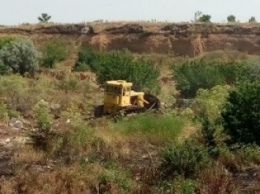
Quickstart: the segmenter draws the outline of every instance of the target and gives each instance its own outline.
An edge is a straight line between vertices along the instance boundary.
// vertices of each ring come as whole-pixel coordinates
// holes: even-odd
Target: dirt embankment
[[[212,24],[190,23],[178,24],[148,23],[91,23],[89,24],[57,25],[52,24],[44,25],[33,25],[10,27],[0,27],[0,36],[12,35],[22,35],[29,36],[39,44],[44,40],[55,37],[63,37],[76,47],[82,44],[100,50],[127,49],[133,52],[140,53],[154,53],[167,54],[169,53],[184,56],[194,57],[207,52],[218,50],[230,50],[244,52],[249,54],[260,55],[260,24]]]

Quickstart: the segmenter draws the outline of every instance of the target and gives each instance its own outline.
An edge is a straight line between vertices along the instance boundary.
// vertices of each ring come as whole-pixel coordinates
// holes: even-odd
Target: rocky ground
[[[29,133],[23,128],[23,122],[17,119],[12,119],[13,122],[8,124],[1,124],[0,129],[0,177],[7,179],[15,176],[16,171],[19,166],[15,161],[15,154],[17,149],[21,146],[31,143],[30,138],[25,135]],[[134,175],[136,181],[146,182],[147,187],[147,191],[149,194],[149,185],[153,185],[157,175],[156,168],[158,165],[159,160],[158,159],[159,148],[155,145],[148,144],[144,147],[141,142],[136,142],[128,147],[128,152],[129,157],[121,161],[123,165],[129,169]],[[258,184],[260,180],[260,167],[251,167],[238,172],[234,172],[231,179],[231,183],[236,189],[239,193],[252,194],[260,193],[260,185]],[[39,165],[32,164],[28,166],[28,169],[39,172],[47,171],[56,167],[54,164],[48,164],[43,166]]]

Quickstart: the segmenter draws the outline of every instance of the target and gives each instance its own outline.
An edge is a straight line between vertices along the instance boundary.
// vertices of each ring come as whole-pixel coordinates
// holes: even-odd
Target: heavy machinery
[[[157,111],[160,107],[160,101],[154,96],[150,94],[146,94],[143,92],[138,92],[134,91],[131,89],[133,85],[131,82],[127,82],[123,80],[114,80],[112,81],[106,81],[104,87],[104,99],[103,104],[96,107],[95,106],[94,115],[96,117],[101,117],[105,115],[116,115],[120,113],[128,114],[131,113],[144,112],[152,109]]]

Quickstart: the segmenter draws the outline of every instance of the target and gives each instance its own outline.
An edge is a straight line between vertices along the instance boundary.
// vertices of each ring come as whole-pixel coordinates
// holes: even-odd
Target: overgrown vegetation
[[[189,177],[194,177],[196,173],[197,173],[204,169],[210,165],[210,159],[206,148],[200,145],[194,145],[194,142],[192,143],[189,142],[182,145],[175,145],[168,148],[163,152],[162,160],[161,167],[160,165],[162,176],[167,178],[182,175],[180,176]]]
[[[173,71],[174,77],[177,82],[177,89],[181,91],[181,95],[185,98],[193,98],[198,90],[199,89],[209,89],[217,85],[224,85],[228,84],[231,85],[235,83],[237,79],[240,79],[243,70],[242,63],[232,62],[224,63],[215,61],[199,60],[194,61],[190,61],[182,64],[173,64]]]
[[[138,134],[150,137],[153,139],[157,139],[155,140],[160,141],[176,142],[178,137],[182,130],[184,128],[188,121],[188,119],[177,116],[173,114],[169,114],[158,116],[150,114],[141,114],[131,119],[113,124],[112,129],[114,128],[115,131],[119,131],[123,133],[124,134]]]
[[[172,65],[173,78],[161,79],[164,75],[158,66],[166,61],[154,60],[153,55],[148,58],[134,55],[127,51],[99,52],[82,47],[79,52],[77,62],[74,68],[75,72],[57,75],[55,71],[45,75],[39,74],[33,78],[26,77],[27,72],[33,74],[37,68],[27,66],[28,60],[36,58],[26,54],[33,49],[32,43],[25,44],[16,42],[29,40],[8,37],[0,40],[0,53],[8,53],[0,61],[0,66],[7,75],[1,76],[0,81],[0,107],[1,135],[6,126],[10,128],[3,136],[13,130],[8,124],[11,118],[17,118],[24,122],[24,127],[21,131],[14,131],[18,135],[31,135],[33,142],[29,145],[18,146],[15,155],[15,171],[8,177],[1,178],[0,193],[116,193],[233,193],[238,184],[234,183],[232,175],[248,168],[252,169],[260,165],[259,130],[259,114],[260,106],[258,102],[260,91],[259,74],[260,70],[259,59],[250,60],[243,55],[236,62],[237,52],[228,60],[233,62],[216,61],[220,53],[213,53],[207,57]],[[106,118],[92,119],[93,105],[102,102],[103,93],[99,87],[103,82],[110,79],[125,79],[133,82],[136,90],[160,93],[159,87],[170,82],[176,82],[181,98],[193,98],[190,108],[175,107],[173,102],[159,113],[149,113],[132,115],[128,117]],[[62,62],[66,57],[66,46],[50,40],[42,48],[45,66],[56,68],[54,63]],[[81,79],[81,71],[91,71],[96,73],[99,85],[91,79]],[[170,99],[174,102],[175,94],[169,92]],[[171,63],[168,57],[165,65]],[[16,141],[12,138],[3,141]],[[16,72],[22,75],[11,75]],[[175,87],[172,83],[169,87]],[[161,82],[158,81],[159,74]]]
[[[227,21],[230,22],[236,22],[236,17],[234,15],[230,15],[227,17]]]
[[[232,143],[255,143],[260,145],[260,129],[259,131],[260,125],[259,121],[260,119],[260,114],[259,110],[260,108],[260,104],[258,98],[260,94],[260,81],[250,83],[244,83],[240,84],[235,88],[231,91],[226,103],[225,110],[222,114],[224,121],[224,127],[226,132],[230,135]]]
[[[34,73],[38,68],[38,53],[34,46],[33,42],[30,40],[25,38],[22,38],[18,39],[7,41],[0,51],[0,61],[2,61],[1,67],[0,67],[2,71],[1,74],[16,73],[21,73],[19,74],[23,75],[26,73],[33,75]]]
[[[10,43],[12,41],[16,39],[17,38],[13,37],[9,36],[11,37],[4,37],[0,38],[0,50],[6,45]]]
[[[105,53],[96,52],[86,48],[82,48],[79,53],[78,61],[75,66],[75,70],[85,70],[89,69],[96,73],[99,83],[103,84],[106,80],[126,80],[134,83],[134,89],[146,91],[151,93],[154,92],[158,92],[159,88],[159,84],[157,80],[159,76],[159,70],[155,66],[152,61],[150,61],[144,58],[140,58],[136,59],[127,51],[113,51]]]
[[[43,47],[43,56],[42,61],[43,65],[47,67],[52,68],[54,67],[55,63],[59,62],[63,60],[67,57],[68,53],[66,44],[62,41],[58,40],[50,40],[46,42],[45,43]]]

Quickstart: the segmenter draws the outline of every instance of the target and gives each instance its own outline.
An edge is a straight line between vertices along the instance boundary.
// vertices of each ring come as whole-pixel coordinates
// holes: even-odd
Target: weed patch
[[[147,136],[157,136],[159,140],[160,138],[165,139],[163,140],[168,139],[169,141],[173,141],[177,139],[185,124],[187,120],[184,118],[177,116],[176,116],[169,114],[162,115],[144,114],[140,114],[133,118],[126,121],[122,121],[114,124],[112,126],[116,131],[120,131],[124,134],[139,134]]]

